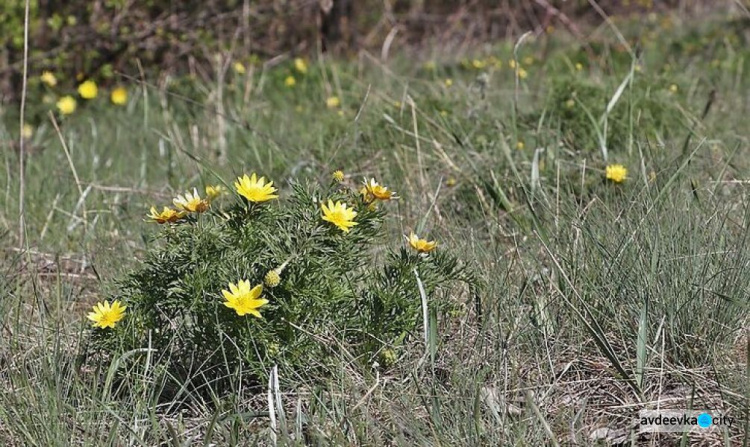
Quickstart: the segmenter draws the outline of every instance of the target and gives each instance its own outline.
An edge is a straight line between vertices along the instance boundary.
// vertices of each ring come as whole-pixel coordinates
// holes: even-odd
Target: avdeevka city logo
[[[683,432],[688,431],[696,433],[703,431],[708,431],[718,427],[724,426],[731,427],[734,422],[734,418],[730,416],[716,412],[711,412],[704,410],[641,410],[638,416],[639,420],[638,423],[640,432]]]
[[[699,427],[704,428],[709,428],[713,423],[713,419],[710,414],[709,414],[705,412],[700,414],[697,418],[697,423]]]

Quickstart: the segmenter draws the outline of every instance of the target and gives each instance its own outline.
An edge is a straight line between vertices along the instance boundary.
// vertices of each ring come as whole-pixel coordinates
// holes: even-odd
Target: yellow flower
[[[171,208],[165,206],[161,212],[158,212],[155,207],[151,207],[149,215],[147,215],[148,218],[160,224],[169,223],[173,223],[180,219],[184,218],[186,214],[184,211],[175,210]]]
[[[57,101],[56,105],[58,109],[62,115],[68,115],[73,113],[76,109],[77,104],[75,99],[71,96],[64,96]]]
[[[273,187],[273,181],[266,183],[264,176],[258,179],[254,172],[249,179],[247,175],[238,178],[234,185],[238,193],[249,201],[257,203],[266,201],[277,198],[279,196],[272,194],[278,190]]]
[[[429,61],[424,64],[424,69],[428,71],[434,71],[436,68],[436,63],[433,61]]]
[[[516,145],[517,149],[522,150],[525,148],[525,143],[522,141],[518,141]]]
[[[395,351],[391,349],[385,349],[381,354],[382,359],[385,366],[391,366],[396,363],[398,357]]]
[[[128,93],[126,88],[122,87],[118,87],[113,89],[110,96],[111,102],[116,105],[123,105],[127,104],[128,98]]]
[[[201,198],[198,193],[197,188],[194,188],[192,194],[188,192],[173,199],[173,203],[177,208],[185,211],[201,213],[206,211],[209,206],[209,202],[206,200]]]
[[[28,139],[29,139],[33,136],[34,128],[30,124],[26,123],[25,123],[22,129],[22,134],[23,138]]]
[[[575,66],[576,71],[582,71],[584,67],[583,66],[581,63],[576,63]]]
[[[392,191],[388,191],[388,188],[377,183],[374,178],[369,181],[365,180],[363,190],[359,191],[367,198],[373,198],[379,200],[388,201],[395,197],[395,193]]]
[[[434,241],[428,241],[425,239],[420,239],[417,235],[412,232],[408,239],[410,246],[416,250],[420,253],[427,253],[435,249],[438,243]]]
[[[233,64],[233,68],[236,73],[241,75],[246,73],[246,69],[243,63],[238,61]]]
[[[335,181],[339,183],[343,182],[345,176],[344,172],[340,170],[337,170],[333,172],[332,176],[334,180]]]
[[[606,178],[616,183],[622,182],[626,179],[627,173],[627,169],[623,165],[617,164],[612,165],[608,165],[606,168]]]
[[[445,78],[444,85],[448,88],[450,88],[453,84],[453,80],[451,78],[447,78],[446,80]]]
[[[474,59],[471,64],[473,68],[477,69],[481,69],[485,68],[486,64],[486,62],[478,59]]]
[[[45,84],[50,87],[55,87],[57,84],[57,80],[53,73],[49,71],[44,71],[40,77],[40,80]]]
[[[508,64],[511,69],[515,69],[516,67],[516,61],[514,59],[510,59],[508,63]]]
[[[531,65],[534,63],[534,59],[532,56],[528,56],[523,59],[523,64],[529,66],[527,65]]]
[[[87,80],[78,86],[78,92],[81,97],[85,99],[95,99],[98,93],[98,89],[95,82],[91,80]]]
[[[308,66],[305,60],[301,58],[295,58],[294,61],[294,67],[298,72],[302,74],[306,74],[308,70]]]
[[[286,78],[284,82],[285,86],[290,87],[294,87],[296,84],[296,80],[293,75],[292,77],[291,75],[287,77]]]
[[[678,86],[675,84],[671,84],[669,87],[669,89],[670,93],[675,94],[679,91]]]
[[[455,178],[451,177],[449,177],[446,181],[446,186],[451,187],[455,186],[457,182]]]
[[[528,75],[527,71],[523,68],[519,68],[518,70],[518,74],[520,79],[526,79]]]
[[[280,273],[278,269],[274,269],[267,272],[264,278],[264,282],[267,287],[273,288],[279,285],[281,280]]]
[[[242,316],[250,314],[258,318],[262,318],[258,309],[269,302],[268,300],[259,298],[263,290],[261,283],[251,289],[249,280],[240,280],[237,284],[229,283],[229,287],[230,291],[222,290],[222,294],[226,300],[223,304],[227,307],[236,311],[237,315]]]
[[[207,197],[208,201],[213,200],[226,192],[225,188],[221,185],[213,185],[215,186],[208,185],[210,186],[206,186],[205,190]]]
[[[568,108],[573,108],[575,105],[575,100],[571,98],[572,99],[568,99],[565,103],[565,106]]]
[[[329,108],[336,108],[340,106],[340,100],[337,96],[333,96],[326,99],[326,106]]]
[[[329,198],[327,207],[326,204],[321,204],[322,212],[322,219],[333,224],[344,232],[348,233],[353,226],[358,225],[358,223],[353,221],[357,214],[354,210],[347,208],[347,204],[342,204],[338,200],[335,204]]]
[[[98,303],[93,307],[93,311],[88,314],[87,318],[93,322],[93,327],[106,328],[114,328],[117,322],[123,319],[124,317],[127,306],[122,306],[118,300],[116,300],[111,304],[107,301]]]

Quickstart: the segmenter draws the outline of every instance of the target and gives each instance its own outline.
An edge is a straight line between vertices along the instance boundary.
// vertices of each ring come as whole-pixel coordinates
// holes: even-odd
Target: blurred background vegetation
[[[580,26],[600,21],[600,14],[634,15],[678,9],[685,14],[699,15],[707,9],[740,7],[734,1],[718,2],[702,0],[602,0],[596,3],[585,0],[225,0],[93,0],[30,0],[30,74],[52,69],[61,83],[71,85],[83,79],[94,79],[105,84],[119,73],[137,76],[143,70],[164,75],[189,72],[198,74],[220,54],[248,64],[272,60],[280,56],[317,52],[352,53],[363,48],[386,52],[392,46],[431,44],[458,46],[516,36],[530,30],[540,33],[559,27],[578,35]],[[0,97],[13,101],[20,97],[23,57],[24,0],[4,0],[0,5]]]

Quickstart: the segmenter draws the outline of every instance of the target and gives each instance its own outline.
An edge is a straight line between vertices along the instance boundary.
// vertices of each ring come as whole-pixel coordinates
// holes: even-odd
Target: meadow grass
[[[226,62],[221,77],[130,79],[128,105],[117,108],[101,96],[61,120],[57,132],[39,91],[31,92],[29,119],[34,125],[26,169],[26,244],[18,250],[18,155],[4,149],[0,217],[3,240],[0,312],[0,442],[4,445],[597,445],[748,445],[750,250],[746,247],[750,212],[747,189],[748,38],[724,20],[696,25],[665,17],[636,28],[644,37],[642,50],[632,49],[605,30],[594,32],[588,48],[548,36],[448,56],[435,49],[434,66],[399,53],[386,63],[365,52],[351,62],[318,57],[303,76],[287,60],[276,66],[253,66],[240,75]],[[483,285],[477,301],[461,290],[444,290],[460,307],[450,315],[439,315],[425,347],[419,326],[393,365],[367,365],[345,357],[316,383],[281,375],[267,393],[243,389],[239,380],[216,390],[175,389],[164,399],[170,373],[147,361],[120,369],[126,357],[95,368],[78,361],[89,326],[83,317],[93,303],[106,297],[154,243],[155,226],[143,220],[150,206],[162,204],[193,186],[232,181],[240,173],[254,171],[272,178],[283,192],[290,179],[328,180],[335,169],[342,169],[352,185],[373,176],[399,193],[401,199],[382,246],[399,246],[411,229],[426,234],[462,258]],[[657,406],[720,409],[736,417],[734,428],[700,435],[639,436],[632,421],[638,409]],[[4,105],[0,139],[7,148],[18,135],[15,113]],[[604,167],[616,163],[629,169],[626,182],[607,182]],[[326,99],[336,96],[341,105],[327,108]],[[513,59],[527,75],[508,67]],[[295,76],[295,87],[284,85],[289,75]]]

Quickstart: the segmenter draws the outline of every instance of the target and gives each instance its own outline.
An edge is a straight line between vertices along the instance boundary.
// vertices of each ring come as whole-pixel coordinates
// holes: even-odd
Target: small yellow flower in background
[[[169,223],[173,223],[185,217],[186,213],[183,211],[179,211],[165,206],[161,212],[158,212],[155,207],[150,207],[150,214],[146,217],[160,224]]]
[[[520,79],[526,79],[528,75],[528,72],[523,68],[519,68],[518,70],[518,74]]]
[[[124,318],[127,306],[121,305],[120,301],[116,300],[110,305],[109,301],[100,302],[93,306],[93,311],[88,314],[87,318],[92,321],[94,327],[105,328],[114,328],[117,323]]]
[[[514,69],[516,68],[516,61],[514,59],[510,59],[508,63],[509,67],[509,68]]]
[[[388,191],[388,188],[377,183],[374,178],[368,181],[365,179],[364,186],[359,192],[364,195],[366,201],[370,201],[367,199],[375,199],[385,201],[395,198],[395,193],[392,191]]]
[[[241,75],[246,73],[246,69],[243,63],[238,61],[233,64],[233,68],[236,73]]]
[[[32,138],[34,131],[34,130],[33,126],[27,123],[25,123],[22,129],[22,134],[23,138],[28,139]]]
[[[116,105],[123,105],[127,104],[128,98],[128,93],[126,88],[122,87],[117,87],[112,90],[110,97],[112,103]]]
[[[40,77],[40,80],[45,84],[50,87],[55,87],[57,84],[57,80],[55,76],[52,72],[48,71],[44,71]]]
[[[173,203],[177,208],[185,211],[201,213],[206,211],[209,207],[209,202],[201,198],[198,193],[197,188],[194,188],[192,195],[189,191],[183,195],[180,195],[173,199]]]
[[[606,179],[610,180],[616,183],[620,183],[626,180],[627,174],[627,169],[622,165],[616,164],[606,166]]]
[[[265,177],[260,177],[259,180],[254,172],[249,178],[246,174],[242,177],[238,177],[234,184],[236,189],[239,194],[251,202],[258,203],[267,201],[278,198],[278,195],[272,194],[278,190],[273,187],[273,181],[266,183]]]
[[[636,64],[634,67],[634,70],[639,73],[642,72],[642,66],[640,64]]]
[[[525,143],[522,141],[518,141],[516,144],[517,149],[522,150],[525,148]]]
[[[555,31],[555,27],[552,25],[548,25],[546,29],[545,30],[547,34],[551,34]]]
[[[300,58],[295,58],[294,61],[294,67],[298,72],[302,74],[306,74],[308,70],[308,66],[306,61],[304,59]]]
[[[527,65],[531,65],[534,63],[534,59],[532,56],[528,56],[523,59],[523,64],[529,66]]]
[[[482,60],[477,59],[473,59],[471,63],[472,67],[476,69],[482,69],[486,67],[486,62]]]
[[[79,85],[78,92],[81,97],[85,99],[92,99],[96,98],[98,94],[98,90],[97,86],[95,82],[91,80],[87,80]]]
[[[428,71],[434,71],[436,68],[436,63],[433,61],[429,61],[425,63],[424,64],[424,69]]]
[[[296,84],[296,79],[291,75],[290,75],[286,77],[284,81],[285,86],[290,87],[294,87]]]
[[[206,186],[205,190],[208,200],[213,200],[226,192],[226,189],[221,185],[210,185]]]
[[[57,101],[56,105],[58,109],[62,115],[69,115],[73,113],[76,109],[77,103],[75,99],[71,96],[64,96]]]
[[[438,243],[434,241],[428,241],[425,239],[420,239],[416,234],[412,232],[409,237],[408,240],[411,247],[416,250],[420,253],[427,253],[435,249]]]
[[[571,107],[572,109],[575,105],[575,100],[573,99],[569,99],[565,102],[565,106],[570,109]]]
[[[393,106],[400,109],[401,108],[403,104],[402,105],[401,101],[394,101],[393,105],[395,105]]]
[[[453,84],[453,80],[450,78],[448,78],[444,80],[444,83],[445,87],[450,88]]]
[[[440,116],[442,117],[446,117],[450,114],[446,111],[444,110],[440,110],[442,111],[439,111]]]
[[[451,187],[455,186],[457,182],[455,178],[451,177],[449,177],[446,181],[446,186]]]
[[[583,68],[583,64],[579,63],[576,63],[575,66],[576,71],[582,71],[584,67]]]
[[[395,351],[391,349],[386,349],[382,351],[381,356],[383,360],[384,365],[387,366],[391,366],[397,362],[398,358],[398,357]]]
[[[326,106],[329,108],[336,108],[340,106],[340,100],[337,96],[333,96],[326,99]]]
[[[267,272],[264,278],[264,283],[267,287],[272,288],[276,287],[280,284],[281,280],[280,272],[278,269],[274,269]]]
[[[250,314],[258,318],[262,318],[258,309],[268,303],[268,300],[259,298],[263,290],[261,283],[251,289],[249,280],[240,280],[237,284],[229,283],[229,287],[230,291],[222,290],[222,294],[226,300],[223,304],[227,307],[234,310],[240,316]]]
[[[354,210],[347,208],[347,205],[338,201],[334,204],[332,200],[328,199],[328,205],[321,203],[322,213],[322,219],[333,224],[347,234],[353,226],[358,225],[358,223],[353,221],[357,214]]]
[[[345,175],[343,171],[341,170],[337,170],[332,173],[332,177],[334,180],[335,181],[339,183],[343,182]]]
[[[676,94],[679,90],[678,86],[676,84],[672,84],[669,86],[669,90],[671,94]]]

